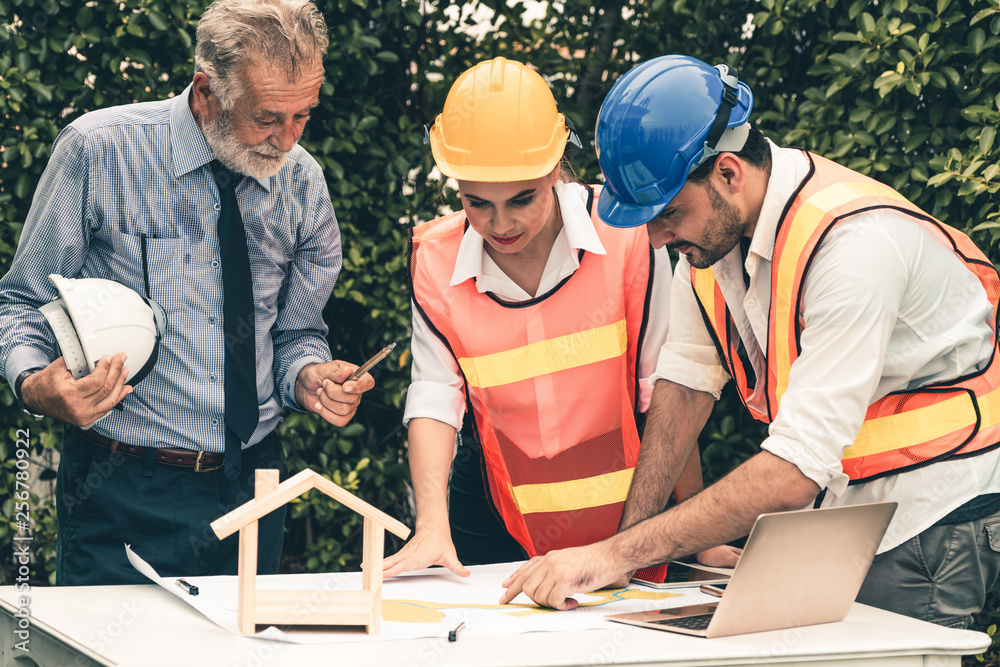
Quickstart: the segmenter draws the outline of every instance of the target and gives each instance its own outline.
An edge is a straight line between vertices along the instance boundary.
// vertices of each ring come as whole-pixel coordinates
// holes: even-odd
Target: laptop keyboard
[[[664,625],[692,630],[704,630],[708,627],[713,615],[711,614],[700,615],[680,618],[656,620],[650,622],[654,624]]]

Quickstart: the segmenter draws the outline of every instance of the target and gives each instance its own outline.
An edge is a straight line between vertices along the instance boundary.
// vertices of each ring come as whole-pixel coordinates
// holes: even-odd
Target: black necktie
[[[741,261],[741,268],[745,286],[748,288],[750,280],[746,267],[746,262],[748,255],[751,239],[745,236],[741,236],[740,239]]]
[[[740,360],[743,366],[750,388],[756,388],[756,375],[752,365],[749,360],[745,345],[741,337],[738,344]],[[751,238],[741,235],[740,240],[741,266],[742,274],[745,287],[749,289],[750,278],[746,268],[746,262],[751,242]]]
[[[234,190],[242,177],[233,173],[215,159],[211,165],[219,191],[220,205],[218,228],[223,288],[223,311],[225,347],[224,375],[225,409],[225,475],[232,481],[240,473],[242,442],[248,442],[258,425],[259,417],[256,377],[255,323],[252,283],[245,231]]]

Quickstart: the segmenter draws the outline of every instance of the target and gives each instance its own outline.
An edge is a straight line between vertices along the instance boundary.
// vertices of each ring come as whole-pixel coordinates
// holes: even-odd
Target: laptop
[[[896,507],[895,501],[833,508],[803,510],[760,515],[756,521],[746,542],[743,553],[718,603],[606,616],[609,620],[649,628],[711,638],[839,621],[846,616],[858,593]]]

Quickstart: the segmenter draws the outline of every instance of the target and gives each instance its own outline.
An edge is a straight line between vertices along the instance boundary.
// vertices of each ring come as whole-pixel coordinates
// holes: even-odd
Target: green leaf
[[[939,71],[949,80],[952,85],[958,85],[961,81],[961,77],[957,71],[957,70],[951,67],[942,67]]]
[[[962,173],[963,178],[971,178],[980,167],[984,164],[984,160],[974,160]]]
[[[189,50],[193,47],[193,41],[191,37],[186,30],[182,28],[177,28],[177,34],[185,48]]]
[[[356,422],[348,425],[341,430],[341,435],[346,438],[355,437],[365,432],[365,426]]]
[[[876,28],[876,24],[874,18],[869,13],[865,12],[861,14],[860,21],[860,25],[862,33],[868,35],[874,33]]]
[[[46,101],[51,102],[53,98],[51,89],[47,86],[34,81],[28,81],[28,86]]]
[[[994,8],[986,8],[976,13],[969,23],[970,26],[990,16],[995,14],[1000,13],[1000,9]]]
[[[851,76],[846,76],[839,78],[830,85],[825,92],[825,97],[828,99],[832,97],[840,90],[851,81]]]
[[[984,74],[992,74],[1000,72],[1000,63],[993,61],[989,61],[982,65],[981,70]]]
[[[979,141],[979,145],[980,149],[984,155],[988,153],[992,147],[996,136],[996,127],[992,125],[988,125],[983,128],[980,134]]]
[[[954,174],[950,172],[945,172],[936,174],[930,178],[927,182],[927,186],[934,187],[943,184],[954,178]]]
[[[76,25],[81,31],[89,27],[92,21],[93,11],[90,7],[84,6],[77,11],[76,18]]]
[[[169,27],[168,19],[158,11],[150,9],[146,14],[153,28],[157,30],[167,30]]]
[[[893,128],[897,122],[898,118],[894,113],[883,118],[879,122],[875,130],[875,134],[880,135],[884,134]]]
[[[872,113],[872,109],[864,107],[861,107],[853,109],[849,117],[850,122],[855,123],[863,121]]]
[[[27,172],[22,172],[15,183],[14,192],[15,196],[21,199],[26,198],[31,189],[32,180]]]
[[[973,52],[976,56],[980,55],[985,42],[985,33],[981,28],[976,28],[969,33],[968,42],[969,46],[972,48]]]
[[[907,140],[904,146],[904,150],[907,152],[911,152],[919,147],[927,140],[931,133],[925,130],[925,131],[914,132],[912,136]]]
[[[358,124],[356,128],[356,132],[363,132],[368,130],[374,127],[378,122],[378,117],[369,115],[363,118]]]

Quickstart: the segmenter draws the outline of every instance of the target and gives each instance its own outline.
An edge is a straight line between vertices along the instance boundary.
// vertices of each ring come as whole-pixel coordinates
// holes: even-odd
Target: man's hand
[[[598,590],[623,579],[627,574],[627,569],[617,562],[604,541],[587,546],[553,551],[543,556],[536,556],[522,566],[502,584],[507,590],[500,599],[500,604],[507,604],[522,592],[538,604],[560,610],[576,609],[578,602],[570,595]]]
[[[383,560],[383,577],[391,577],[402,572],[427,568],[432,565],[439,565],[447,568],[455,574],[462,577],[467,577],[472,573],[458,560],[455,548],[449,536],[435,530],[418,530],[410,541],[398,552]]]
[[[111,358],[105,356],[100,359],[91,373],[78,380],[74,379],[63,358],[59,358],[43,369],[27,377],[21,385],[21,391],[26,407],[33,412],[51,417],[76,426],[87,426],[102,418],[132,391],[132,387],[125,384],[129,372],[124,365],[126,356],[123,352]]]
[[[361,395],[374,386],[374,379],[367,373],[357,380],[346,381],[358,366],[339,360],[335,360],[327,363],[306,365],[299,373],[295,385],[295,401],[305,409],[317,413],[328,422],[337,426],[345,426],[353,417],[360,403]]]
[[[722,545],[710,548],[697,553],[696,560],[701,564],[710,567],[717,567],[732,568],[736,566],[742,553],[742,549],[728,545]]]

